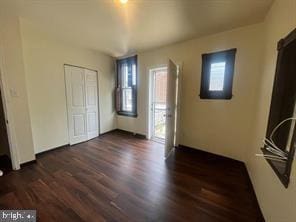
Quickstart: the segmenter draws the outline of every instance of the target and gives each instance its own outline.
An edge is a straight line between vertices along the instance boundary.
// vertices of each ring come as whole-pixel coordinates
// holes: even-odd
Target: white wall
[[[138,118],[122,117],[118,117],[118,128],[124,129],[134,132],[147,135],[148,78],[148,72],[149,68],[157,65],[166,64],[168,57],[178,63],[183,62],[181,108],[181,134],[180,143],[187,146],[201,149],[240,160],[244,160],[246,145],[250,136],[250,123],[253,116],[255,97],[255,90],[260,74],[260,69],[262,54],[262,24],[257,24],[205,37],[166,47],[156,50],[149,51],[138,54],[139,73],[138,100]],[[201,100],[199,96],[201,73],[201,54],[232,48],[237,48],[233,89],[234,97],[230,100]]]
[[[64,64],[69,64],[93,69],[98,71],[99,79],[99,94],[100,116],[100,134],[116,128],[116,120],[114,110],[113,93],[115,81],[114,66],[114,61],[112,57],[100,53],[85,49],[74,47],[64,42],[57,40],[35,28],[33,24],[26,20],[21,19],[21,29],[26,76],[29,100],[29,104],[35,151],[37,153],[69,143],[68,137],[66,104],[64,70]]]
[[[296,28],[296,0],[276,0],[273,5],[265,20],[265,42],[265,60],[262,68],[260,86],[260,90],[258,93],[258,98],[256,115],[252,129],[253,133],[251,137],[250,145],[248,148],[248,154],[247,166],[262,210],[267,222],[291,222],[296,221],[296,163],[293,165],[290,184],[287,190],[285,189],[269,165],[264,159],[255,157],[255,153],[260,153],[260,148],[262,145],[262,140],[265,136],[271,99],[272,89],[275,72],[277,53],[276,49],[278,40],[285,37],[290,32]]]
[[[29,109],[28,104],[26,83],[22,51],[22,45],[19,26],[19,21],[18,17],[10,16],[4,13],[0,9],[0,39],[1,71],[1,75],[6,84],[5,92],[7,97],[7,105],[8,112],[11,118],[11,122],[9,124],[12,134],[12,138],[14,142],[12,145],[16,148],[20,163],[28,162],[35,159],[33,144]],[[11,96],[10,92],[11,88],[16,94],[16,96]]]

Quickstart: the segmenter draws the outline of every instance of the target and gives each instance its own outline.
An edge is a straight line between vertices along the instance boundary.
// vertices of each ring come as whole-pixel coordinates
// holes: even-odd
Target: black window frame
[[[116,111],[118,115],[126,116],[131,117],[136,117],[138,116],[137,111],[137,96],[138,76],[138,70],[137,55],[129,57],[122,59],[120,59],[116,60],[116,77],[117,75],[116,84],[116,99],[115,97],[116,105]],[[122,73],[120,70],[123,64],[128,64],[128,72],[132,72],[132,65],[134,64],[136,65],[135,74],[135,82],[136,84],[131,86],[132,94],[132,111],[127,111],[123,110],[123,92],[123,88],[121,84],[122,83],[121,78],[122,80]]]
[[[200,94],[200,99],[213,99],[230,100],[232,97],[233,79],[234,75],[235,59],[237,50],[236,48],[232,48],[232,49],[221,51],[210,53],[208,53],[202,54],[202,71],[201,75]],[[211,64],[214,63],[219,62],[223,62],[225,61],[226,63],[224,79],[224,85],[223,90],[219,91],[213,91],[209,90],[210,78]]]

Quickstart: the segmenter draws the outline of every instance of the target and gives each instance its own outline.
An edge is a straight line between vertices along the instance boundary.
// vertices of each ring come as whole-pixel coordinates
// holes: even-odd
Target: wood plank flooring
[[[242,163],[210,154],[185,148],[178,148],[165,162],[163,158],[163,145],[158,143],[137,138],[124,132],[116,131],[101,136],[88,142],[69,147],[62,148],[38,155],[37,162],[25,166],[19,171],[13,171],[0,178],[0,209],[37,209],[38,221],[56,221],[63,222],[88,221],[187,221],[209,222],[224,221],[245,222],[264,221],[259,210],[245,167]]]

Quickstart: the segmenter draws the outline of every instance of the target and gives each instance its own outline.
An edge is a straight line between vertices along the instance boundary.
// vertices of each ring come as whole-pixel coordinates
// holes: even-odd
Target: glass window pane
[[[210,71],[210,75],[209,90],[212,91],[223,91],[224,86],[224,82],[225,68],[226,62],[221,62],[217,63],[212,63],[211,66]]]
[[[135,87],[136,83],[136,64],[133,64],[132,67],[132,85],[134,85]]]
[[[154,105],[154,131],[153,133],[155,138],[165,139],[166,125],[166,101],[167,81],[167,69],[162,69],[164,70],[159,70],[155,71],[154,87],[154,101],[153,99]]]
[[[155,76],[155,102],[158,103],[166,103],[167,81],[167,70],[159,70],[161,71],[156,71]]]
[[[122,111],[132,112],[131,111],[133,110],[132,103],[132,89],[130,88],[125,88],[123,89],[122,90]]]
[[[124,88],[128,87],[128,66],[127,64],[123,64],[121,67],[121,72],[122,76],[121,77],[122,81],[121,85],[122,83],[122,88]]]

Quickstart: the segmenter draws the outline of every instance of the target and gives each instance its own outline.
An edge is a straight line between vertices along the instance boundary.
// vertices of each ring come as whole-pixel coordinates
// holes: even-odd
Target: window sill
[[[123,116],[136,118],[138,115],[138,114],[127,112],[117,112],[118,115]]]
[[[228,96],[222,95],[224,96],[214,95],[199,95],[200,99],[203,100],[231,100],[233,96],[233,95]]]
[[[275,161],[265,158],[266,160],[269,164],[284,186],[286,188],[288,188],[289,183],[290,179],[290,177],[289,173],[286,172],[287,166],[289,163],[287,159],[287,162],[283,162]],[[262,153],[265,154],[273,155],[272,153],[268,152],[265,148],[261,148]]]

